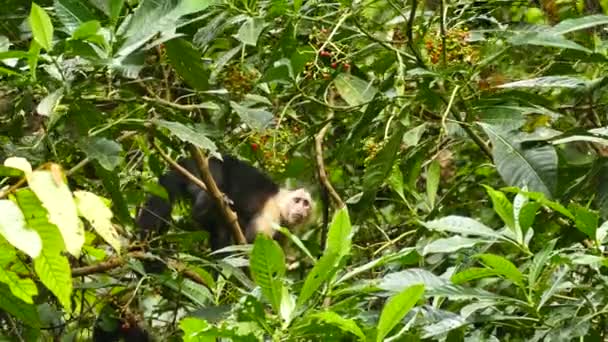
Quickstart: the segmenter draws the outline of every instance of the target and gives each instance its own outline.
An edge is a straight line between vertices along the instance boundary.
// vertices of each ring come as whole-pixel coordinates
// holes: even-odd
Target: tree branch
[[[202,179],[208,189],[207,193],[212,196],[229,225],[232,231],[235,241],[239,244],[247,244],[247,241],[239,224],[237,215],[229,206],[226,200],[226,196],[221,192],[214,180],[209,169],[208,157],[202,155],[199,149],[193,145],[189,144],[189,149],[199,168]]]

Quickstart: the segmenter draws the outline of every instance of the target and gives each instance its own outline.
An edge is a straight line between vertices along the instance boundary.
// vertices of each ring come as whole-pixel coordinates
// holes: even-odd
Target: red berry
[[[334,69],[336,69],[338,65],[337,62],[333,62],[332,64],[331,62],[331,67]]]
[[[253,151],[257,151],[259,147],[260,146],[256,143],[251,143],[251,147]]]
[[[323,57],[327,57],[331,56],[331,53],[329,51],[323,50],[320,53],[320,55]]]
[[[346,63],[344,63],[343,66],[344,70],[348,70],[350,68],[350,64]]]

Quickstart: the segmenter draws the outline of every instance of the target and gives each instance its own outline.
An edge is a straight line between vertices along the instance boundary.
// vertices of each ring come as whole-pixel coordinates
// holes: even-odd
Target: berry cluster
[[[467,28],[455,28],[448,31],[446,34],[445,45],[446,61],[450,63],[458,63],[463,62],[471,64],[477,60],[478,56],[478,51],[476,50],[469,44],[468,39],[470,35]],[[439,34],[435,34],[427,37],[425,41],[425,46],[430,59],[431,63],[438,64],[441,59],[442,49],[442,41]]]

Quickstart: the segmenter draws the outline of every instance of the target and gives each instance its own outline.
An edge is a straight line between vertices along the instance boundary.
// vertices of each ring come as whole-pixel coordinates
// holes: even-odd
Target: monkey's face
[[[286,192],[280,201],[281,218],[288,226],[292,227],[300,224],[306,221],[310,217],[312,210],[312,201],[310,193],[302,188],[295,190]]]

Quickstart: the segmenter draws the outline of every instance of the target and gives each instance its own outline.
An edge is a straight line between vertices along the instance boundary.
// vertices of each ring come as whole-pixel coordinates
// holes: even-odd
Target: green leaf
[[[490,196],[492,201],[494,210],[499,216],[502,220],[511,230],[515,230],[515,221],[513,215],[513,206],[504,193],[500,191],[495,190],[488,186],[482,184]]]
[[[40,320],[36,306],[25,303],[13,296],[7,286],[3,284],[0,284],[0,308],[29,326],[37,328],[40,327]]]
[[[35,3],[32,3],[32,6],[28,21],[31,28],[34,39],[39,45],[47,51],[50,51],[52,47],[53,30],[53,26],[50,18],[46,11]]]
[[[464,248],[468,248],[472,247],[477,244],[482,243],[487,243],[487,240],[467,238],[459,236],[454,236],[447,238],[442,238],[435,240],[428,244],[423,247],[422,255],[434,254],[435,253],[452,253]]]
[[[421,283],[420,285],[414,285],[407,288],[402,292],[389,299],[382,310],[378,324],[376,341],[383,341],[384,339],[391,331],[405,316],[423,296],[425,288]]]
[[[24,176],[24,172],[22,170],[8,166],[0,165],[0,177],[20,177]]]
[[[498,88],[564,88],[579,89],[587,87],[591,82],[584,79],[568,76],[546,76],[524,80],[517,81],[503,84],[498,86]],[[488,125],[482,125],[485,126],[490,126]]]
[[[323,311],[325,312],[320,312],[309,315],[309,318],[318,320],[326,324],[332,325],[344,331],[352,334],[358,337],[359,341],[366,341],[366,337],[361,329],[354,320],[344,318],[336,313],[332,311]]]
[[[47,116],[52,116],[55,112],[55,108],[60,102],[63,96],[64,88],[59,88],[52,92],[43,98],[40,102],[37,107],[37,111],[40,115]]]
[[[435,204],[436,197],[439,186],[440,178],[441,174],[441,170],[439,162],[436,159],[432,161],[427,170],[426,184],[426,188],[427,198],[430,205],[430,208],[434,208]]]
[[[78,40],[84,40],[93,37],[95,37],[101,28],[100,22],[95,20],[91,20],[93,21],[88,21],[81,24],[72,34],[72,38]]]
[[[122,145],[114,141],[104,138],[94,137],[89,141],[81,148],[87,155],[87,157],[93,160],[97,160],[102,167],[107,170],[110,171],[116,168],[122,160],[121,154],[122,150]]]
[[[9,200],[0,200],[0,234],[12,245],[25,253],[32,258],[36,258],[39,254],[42,248],[42,242],[37,232],[28,227],[24,216],[17,204]]]
[[[282,278],[285,273],[285,258],[282,250],[277,242],[263,234],[258,234],[255,241],[251,255],[250,265],[253,278],[257,285],[259,285],[264,295],[270,301],[276,313],[280,312],[283,285]]]
[[[339,94],[350,106],[355,106],[364,104],[370,102],[374,97],[378,90],[371,83],[369,83],[355,76],[345,73],[339,73],[334,80],[334,83]]]
[[[63,25],[63,26],[69,33],[73,34],[83,23],[92,21],[97,19],[86,2],[79,0],[55,0],[54,3],[55,12],[59,20]]]
[[[15,194],[19,206],[23,212],[28,214],[25,217],[28,226],[36,230],[42,239],[43,247],[39,256],[34,261],[34,268],[40,280],[59,300],[59,301],[69,313],[71,310],[71,300],[72,286],[71,269],[67,258],[61,254],[65,249],[64,241],[58,228],[47,219],[47,214],[41,203],[32,191],[28,189],[20,189]]]
[[[445,279],[439,277],[427,270],[419,268],[412,268],[403,271],[395,272],[386,274],[377,285],[378,288],[391,293],[398,293],[413,285],[423,284],[427,290],[439,288],[449,285],[449,282]]]
[[[332,277],[337,270],[338,263],[341,259],[337,253],[331,253],[325,252],[315,265],[306,278],[297,301],[297,305],[300,306],[308,300],[319,288],[324,282]]]
[[[519,213],[518,219],[518,223],[521,229],[524,234],[533,224],[536,217],[537,211],[541,208],[541,204],[537,202],[527,202],[521,209]]]
[[[64,241],[67,251],[74,256],[79,256],[85,240],[83,224],[78,217],[78,212],[71,192],[67,185],[63,179],[63,174],[60,170],[54,172],[43,170],[33,171],[28,178],[28,183],[31,189],[36,195],[48,213],[48,221],[56,226],[60,231]]]
[[[14,296],[29,304],[33,304],[33,300],[32,297],[38,295],[38,290],[33,280],[28,278],[20,278],[16,273],[0,268],[0,282],[1,282],[9,286],[10,290]]]
[[[205,320],[199,318],[193,317],[186,317],[181,320],[179,324],[180,328],[184,333],[183,340],[185,342],[215,342],[216,338],[213,336],[203,336],[199,334],[209,329],[210,327],[209,323]]]
[[[163,128],[167,129],[181,140],[188,142],[196,146],[205,150],[209,151],[209,153],[214,155],[218,153],[216,144],[208,138],[206,136],[202,131],[194,129],[178,122],[173,122],[162,120],[155,119],[151,121],[156,125]]]
[[[197,90],[204,91],[209,89],[209,84],[210,70],[204,66],[201,57],[201,53],[189,42],[181,38],[177,38],[166,42],[165,46],[168,58],[170,63],[179,75],[190,86]]]
[[[412,147],[418,145],[419,142],[422,136],[426,130],[428,125],[428,123],[424,123],[420,125],[408,130],[403,136],[402,142],[407,147]]]
[[[570,19],[566,19],[560,22],[549,30],[551,33],[558,34],[564,34],[597,26],[602,25],[608,24],[608,16],[600,14],[596,14],[594,15],[590,15],[583,17]]]
[[[505,258],[501,256],[493,254],[480,254],[476,256],[481,259],[484,264],[485,265],[494,271],[510,280],[514,283],[521,286],[523,285],[523,274],[519,270],[512,262]]]
[[[88,191],[75,191],[74,194],[79,214],[86,219],[100,236],[120,255],[121,249],[121,245],[118,234],[111,221],[113,215],[111,211],[100,197]]]
[[[542,250],[536,253],[533,259],[528,272],[528,285],[531,289],[535,289],[538,284],[538,282],[541,278],[540,276],[543,269],[550,266],[549,262],[553,252],[557,240],[553,240],[548,242]]]
[[[325,253],[336,253],[341,258],[350,253],[352,236],[353,233],[347,207],[343,207],[334,214],[333,219],[328,229],[327,242]]]
[[[574,220],[574,216],[571,212],[558,202],[552,201],[546,198],[544,194],[539,192],[535,192],[525,191],[515,187],[509,187],[501,189],[507,192],[519,193],[524,195],[531,199],[536,201],[543,205],[548,207],[555,211],[556,211],[569,218]]]
[[[254,18],[248,17],[244,22],[235,36],[235,38],[244,44],[252,46],[257,46],[257,41],[261,33],[264,29],[267,24],[265,22],[262,18]]]
[[[574,221],[577,229],[586,234],[590,239],[595,239],[597,230],[599,223],[599,216],[597,213],[590,210],[582,206],[573,203],[570,206],[571,211],[573,212],[575,217]]]
[[[192,39],[193,43],[198,47],[201,48],[205,47],[215,39],[222,31],[226,27],[226,22],[227,12],[220,12],[211,19],[208,24],[198,29],[198,30],[194,35]]]
[[[515,142],[513,135],[504,135],[495,127],[487,124],[479,123],[483,128],[491,139],[493,147],[493,159],[499,173],[505,182],[511,186],[515,186],[521,188],[526,187],[532,190],[544,193],[546,196],[551,197],[556,188],[557,180],[557,169],[558,157],[555,149],[551,146],[547,145],[535,148],[523,149],[520,143]]]
[[[472,267],[455,274],[451,277],[451,281],[455,284],[460,284],[474,280],[480,279],[484,278],[497,276],[499,273],[492,269],[475,267]]]
[[[501,235],[497,232],[477,221],[471,218],[453,215],[431,221],[421,223],[428,229],[444,232],[448,232],[466,235],[481,236],[496,239],[501,238]]]
[[[592,53],[592,51],[578,44],[563,37],[563,36],[551,33],[541,32],[526,32],[526,33],[513,36],[509,41],[512,45],[531,45],[564,49],[570,49],[582,51],[588,53]]]
[[[232,108],[247,125],[253,129],[261,131],[265,129],[269,126],[272,121],[273,117],[272,113],[264,109],[256,108],[252,108],[241,105],[231,100],[230,104]]]

